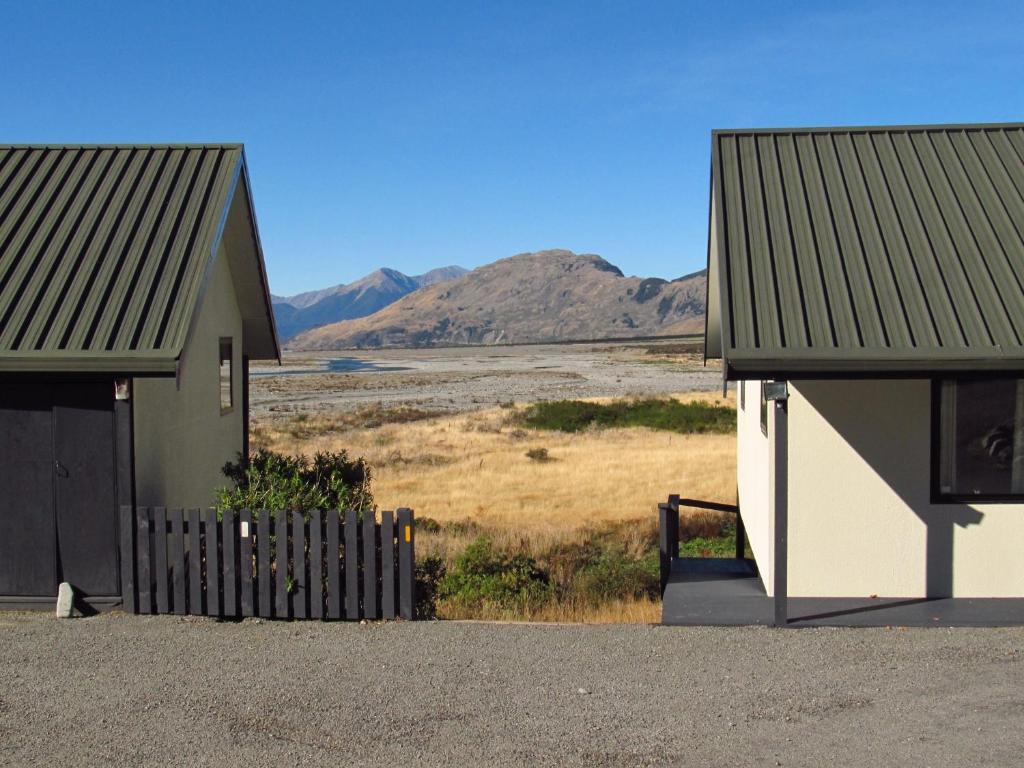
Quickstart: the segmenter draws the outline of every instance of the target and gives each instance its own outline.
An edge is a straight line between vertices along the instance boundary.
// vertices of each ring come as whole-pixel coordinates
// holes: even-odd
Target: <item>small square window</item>
[[[970,380],[946,380],[937,385],[935,395],[935,423],[937,430],[937,495],[945,500],[978,500],[1019,499],[1024,497],[1024,379],[1004,378]]]
[[[222,415],[231,412],[233,405],[233,346],[231,338],[221,338],[219,342],[219,375],[220,397],[220,408]]]

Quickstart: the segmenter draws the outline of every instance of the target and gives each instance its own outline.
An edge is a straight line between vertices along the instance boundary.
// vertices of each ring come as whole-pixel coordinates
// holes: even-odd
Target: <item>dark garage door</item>
[[[118,595],[113,395],[111,382],[28,383],[0,383],[0,596],[54,597],[60,581],[69,581],[79,592],[91,596]]]

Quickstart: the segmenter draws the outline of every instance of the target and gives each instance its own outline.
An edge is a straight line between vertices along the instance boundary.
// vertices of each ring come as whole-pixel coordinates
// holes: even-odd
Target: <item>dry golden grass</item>
[[[518,428],[513,407],[435,417],[411,407],[390,413],[378,408],[356,413],[329,413],[270,420],[254,425],[254,445],[282,452],[310,454],[319,450],[346,450],[353,456],[365,457],[373,469],[373,494],[380,509],[412,507],[419,518],[429,517],[443,525],[439,531],[418,534],[417,555],[438,555],[449,564],[477,536],[486,534],[496,548],[537,557],[611,526],[624,549],[637,557],[657,544],[657,504],[671,493],[724,502],[735,500],[735,435],[685,435],[642,428],[594,430],[574,434]],[[622,599],[597,605],[561,600],[512,614],[497,608],[471,614],[478,619],[589,623],[658,622],[661,602],[642,599]],[[683,537],[718,536],[728,515],[693,509],[680,520]],[[735,405],[715,392],[678,395],[679,400]],[[548,461],[528,459],[527,451],[547,449]],[[440,616],[465,617],[446,610],[442,601]]]
[[[351,428],[351,420],[319,415],[295,424],[275,422],[262,426],[257,432],[261,446],[288,453],[343,449],[367,459],[374,470],[373,490],[377,504],[386,510],[408,505],[421,515],[443,522],[470,520],[487,529],[497,546],[526,544],[532,550],[568,539],[581,528],[595,524],[656,517],[656,505],[671,493],[726,502],[735,500],[735,437],[731,435],[685,435],[639,428],[597,430],[574,434],[520,429],[511,423],[512,410],[503,408],[365,428]],[[693,393],[677,399],[726,402],[714,393]],[[528,458],[527,451],[546,447],[551,460],[542,463]],[[701,521],[719,516],[695,513],[686,522],[699,531]]]
[[[473,620],[560,623],[603,624],[629,623],[650,624],[661,623],[661,601],[643,599],[624,599],[605,602],[598,606],[586,604],[576,604],[564,601],[552,602],[532,611],[527,610],[514,614],[497,609],[485,610],[474,615]],[[444,615],[445,610],[443,603],[438,610]]]

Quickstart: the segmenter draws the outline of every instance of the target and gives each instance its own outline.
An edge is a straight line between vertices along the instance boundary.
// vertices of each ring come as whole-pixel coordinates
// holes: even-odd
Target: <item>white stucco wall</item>
[[[173,378],[136,378],[133,387],[133,406],[137,504],[145,506],[208,507],[213,503],[213,490],[228,483],[220,470],[225,462],[235,460],[243,448],[244,422],[242,367],[242,323],[226,253],[223,245],[215,261],[209,285],[199,310],[195,334],[183,354],[179,385]],[[233,338],[233,411],[221,415],[219,383],[219,340],[222,336]]]
[[[1024,558],[1020,557],[1024,533],[1024,504],[931,504],[931,383],[923,380],[883,381],[812,381],[791,383],[789,406],[789,593],[794,596],[889,596],[1024,597]]]
[[[737,465],[739,504],[749,543],[767,589],[771,590],[770,576],[773,566],[773,521],[771,504],[772,472],[770,441],[762,432],[760,424],[760,401],[761,381],[747,381],[738,384],[745,388],[742,406],[737,408]],[[772,433],[772,415],[769,410],[769,437]]]

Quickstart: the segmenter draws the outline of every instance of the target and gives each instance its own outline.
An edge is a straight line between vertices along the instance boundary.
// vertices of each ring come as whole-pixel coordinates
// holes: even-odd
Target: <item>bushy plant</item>
[[[715,433],[726,434],[736,431],[736,416],[734,408],[697,401],[683,403],[671,398],[642,398],[601,403],[573,400],[551,401],[534,403],[518,415],[519,424],[527,427],[568,432],[577,432],[590,428],[645,427],[688,434],[697,433]]]
[[[508,610],[520,610],[538,606],[553,596],[553,590],[549,576],[532,557],[522,554],[510,555],[495,550],[491,542],[486,537],[480,537],[468,546],[456,559],[452,567],[440,583],[439,597],[457,603],[464,609],[479,609],[486,605]]]
[[[304,455],[288,456],[261,448],[246,461],[240,454],[238,462],[226,462],[222,471],[232,483],[232,487],[222,487],[215,492],[215,505],[219,511],[249,509],[255,517],[264,510],[273,515],[281,511],[308,512],[315,509],[368,510],[373,508],[370,467],[363,458],[350,459],[346,451],[316,453],[311,459]]]
[[[632,557],[621,548],[605,548],[593,560],[576,573],[571,585],[571,591],[574,598],[594,605],[617,599],[640,598],[657,598],[660,592],[659,564],[656,558],[647,557],[640,559]]]
[[[415,614],[417,619],[436,619],[437,602],[441,584],[446,575],[446,569],[443,559],[437,556],[428,556],[421,558],[417,558],[415,569],[415,579],[416,597]]]

